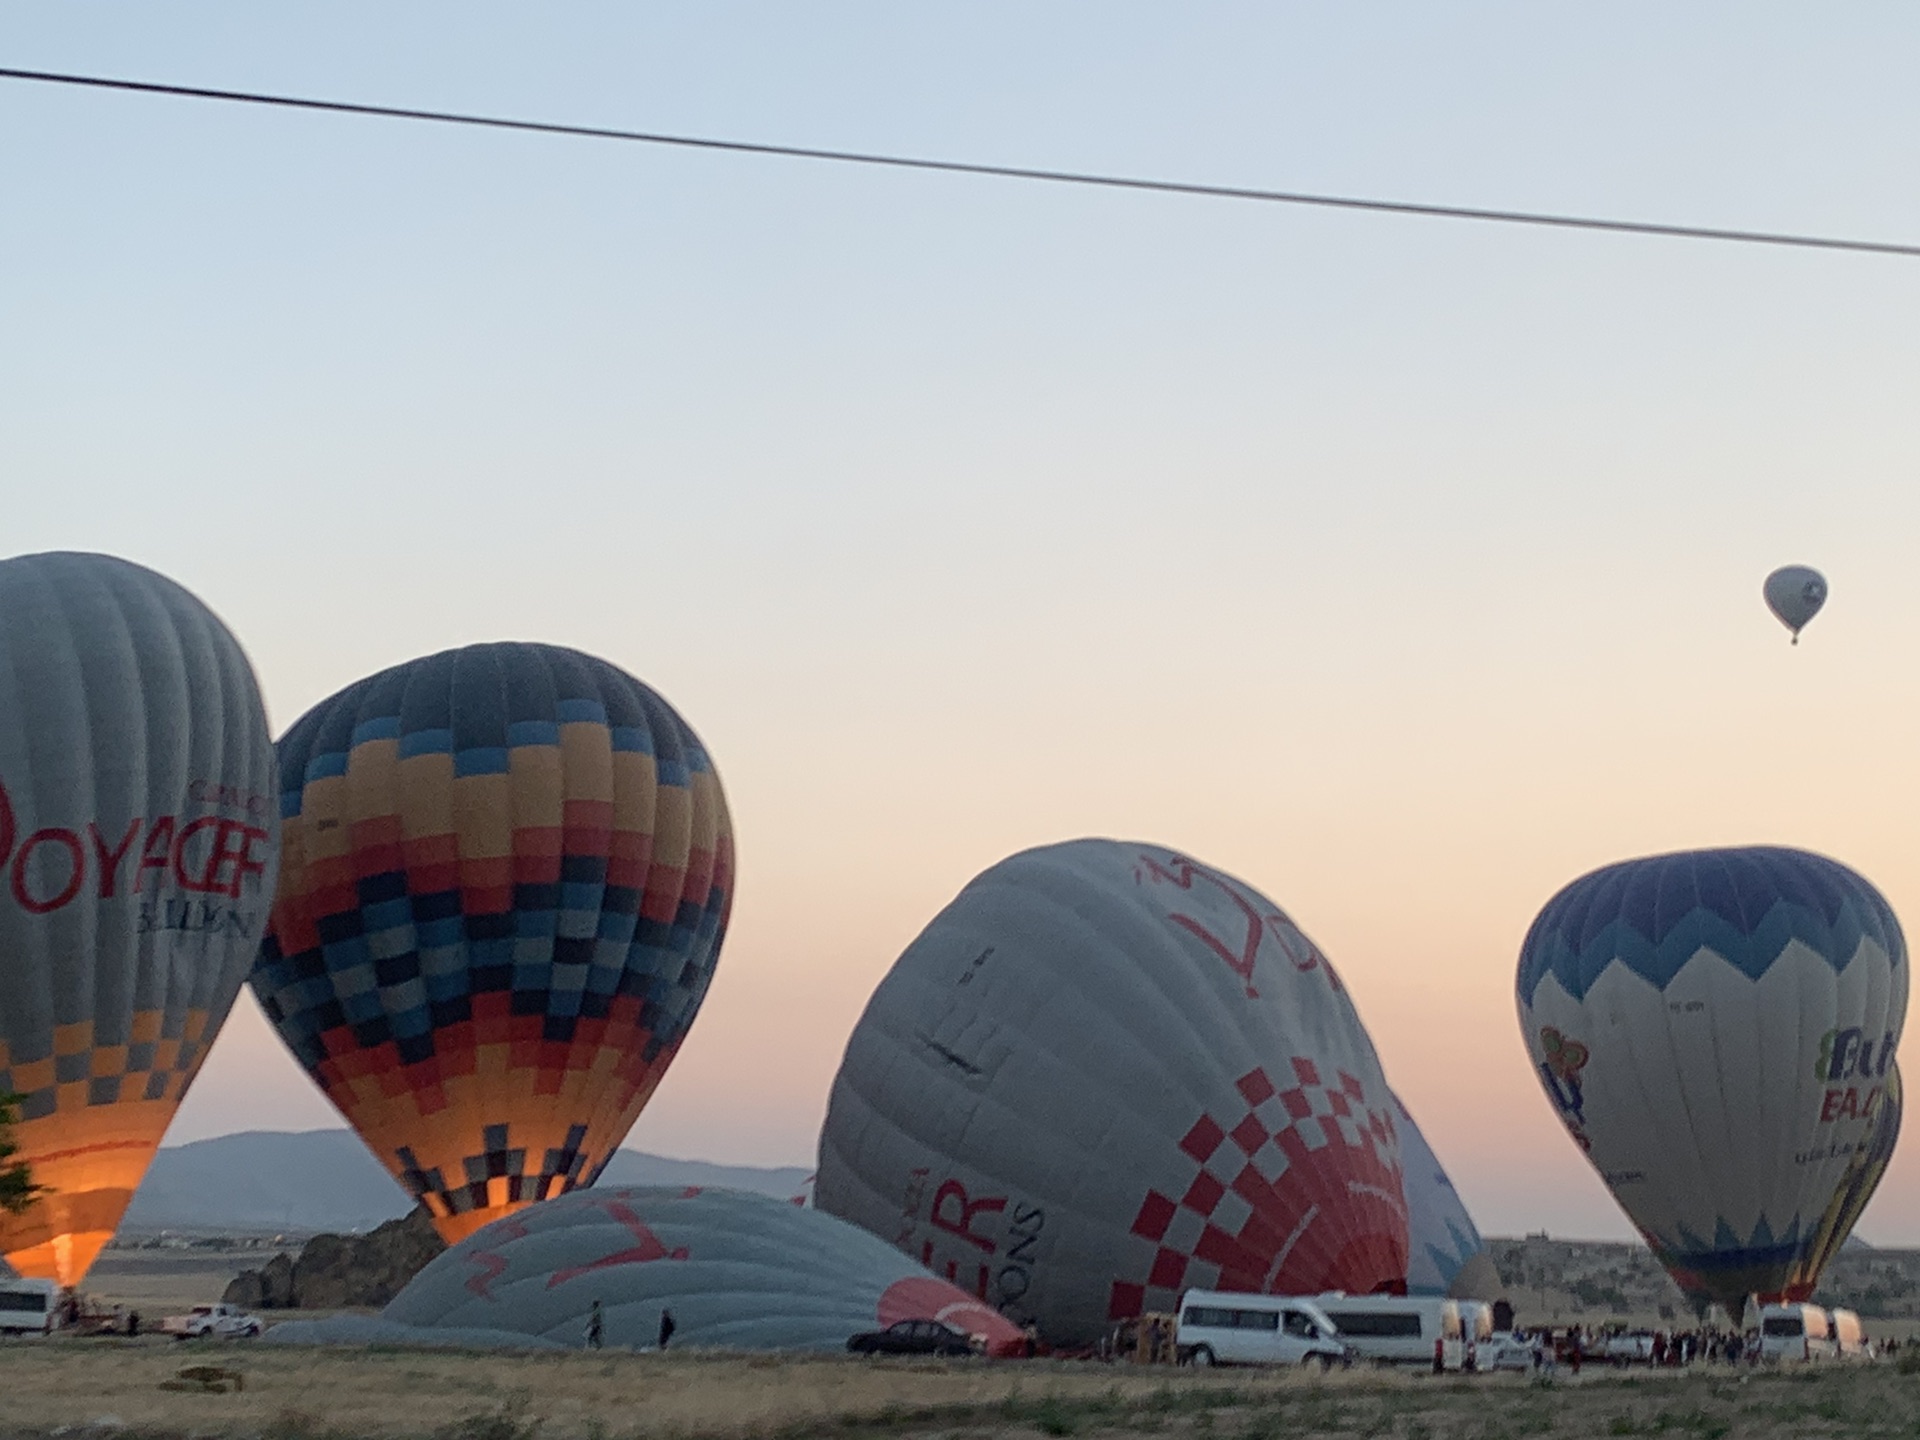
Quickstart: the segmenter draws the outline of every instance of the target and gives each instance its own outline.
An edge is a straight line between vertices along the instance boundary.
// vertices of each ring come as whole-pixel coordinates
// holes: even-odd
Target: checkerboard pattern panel
[[[1318,1063],[1296,1056],[1277,1081],[1264,1067],[1248,1071],[1235,1085],[1244,1108],[1221,1116],[1201,1114],[1179,1144],[1193,1168],[1189,1182],[1178,1194],[1149,1189],[1140,1205],[1131,1232],[1156,1247],[1146,1274],[1114,1281],[1108,1309],[1113,1320],[1173,1308],[1186,1288],[1305,1294],[1336,1288],[1362,1293],[1405,1279],[1407,1224],[1396,1137],[1385,1093],[1371,1104],[1361,1081],[1342,1070],[1324,1078]]]
[[[107,1106],[135,1100],[178,1102],[204,1059],[211,1037],[207,1035],[208,1015],[204,1010],[136,1011],[127,1030],[129,1043],[98,1044],[91,1021],[54,1027],[51,1051],[32,1058],[12,1054],[6,1041],[0,1039],[0,1093],[20,1095],[19,1115],[23,1121],[40,1120],[92,1106]]]

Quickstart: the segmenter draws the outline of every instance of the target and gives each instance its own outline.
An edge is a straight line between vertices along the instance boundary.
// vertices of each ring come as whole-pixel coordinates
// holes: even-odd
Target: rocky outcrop
[[[432,1259],[446,1248],[424,1209],[417,1208],[403,1219],[390,1221],[363,1236],[320,1234],[309,1240],[296,1259],[282,1252],[258,1270],[244,1271],[228,1284],[222,1301],[251,1309],[340,1309],[384,1306]]]

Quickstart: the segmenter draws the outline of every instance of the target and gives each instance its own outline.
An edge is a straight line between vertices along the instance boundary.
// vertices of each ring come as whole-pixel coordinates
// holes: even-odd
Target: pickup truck
[[[163,1323],[162,1330],[183,1339],[202,1338],[232,1339],[257,1337],[265,1327],[259,1318],[226,1303],[195,1307],[185,1315],[168,1317]]]

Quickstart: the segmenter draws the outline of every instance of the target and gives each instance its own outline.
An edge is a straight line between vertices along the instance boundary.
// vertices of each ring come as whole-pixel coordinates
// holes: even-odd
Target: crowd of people
[[[1563,1366],[1577,1374],[1584,1364],[1637,1365],[1680,1368],[1696,1364],[1759,1365],[1765,1351],[1759,1328],[1728,1332],[1712,1328],[1677,1331],[1634,1332],[1600,1331],[1579,1327],[1556,1328],[1546,1327],[1530,1330],[1515,1329],[1513,1338],[1531,1347],[1535,1370],[1550,1373]],[[1867,1343],[1866,1358],[1897,1354],[1899,1341],[1891,1336],[1881,1344]]]

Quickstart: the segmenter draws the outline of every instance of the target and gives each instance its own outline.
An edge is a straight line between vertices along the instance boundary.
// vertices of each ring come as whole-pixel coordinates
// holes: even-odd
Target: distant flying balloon
[[[1908,995],[1907,953],[1899,924],[1884,898],[1862,877],[1830,859],[1787,848],[1757,847],[1664,855],[1614,864],[1575,881],[1547,903],[1523,944],[1517,978],[1519,1015],[1530,1058],[1562,1121],[1680,1287],[1698,1303],[1717,1301],[1738,1318],[1747,1298],[1805,1300],[1859,1212],[1842,1194],[1861,1183],[1860,1156],[1891,1148],[1899,1090],[1894,1062]]]
[[[21,1216],[0,1215],[0,1251],[20,1274],[77,1286],[109,1239],[242,985],[262,932],[273,891],[278,827],[270,734],[252,670],[234,637],[195,596],[151,570],[101,555],[56,553],[0,561],[0,1092],[21,1095],[20,1155],[46,1193]]]
[[[385,1309],[384,1320],[432,1329],[514,1331],[579,1347],[595,1302],[602,1307],[605,1343],[616,1348],[653,1348],[664,1308],[672,1311],[676,1346],[844,1352],[850,1336],[910,1320],[937,1320],[977,1339],[989,1353],[1010,1354],[1024,1349],[1024,1335],[1007,1319],[866,1232],[833,1217],[765,1196],[701,1187],[614,1187],[570,1195],[534,1206],[488,1226],[431,1261]]]
[[[1055,1343],[1089,1343],[1122,1318],[1171,1309],[1185,1287],[1288,1293],[1405,1288],[1408,1224],[1392,1100],[1352,1000],[1322,954],[1273,902],[1234,878],[1160,846],[1086,839],[1023,852],[977,876],[908,947],[872,997],[848,1044],[822,1135],[814,1204],[879,1236]]]
[[[1770,610],[1789,630],[1796,645],[1799,633],[1819,612],[1828,598],[1827,580],[1817,571],[1807,566],[1791,565],[1776,570],[1767,576],[1763,589],[1764,598]]]
[[[694,732],[656,693],[608,663],[571,650],[536,644],[484,644],[434,655],[379,673],[319,704],[278,745],[286,845],[277,902],[252,982],[266,1012],[303,1066],[450,1242],[523,1205],[592,1183],[652,1095],[694,1019],[718,961],[733,892],[733,837],[719,778]]]

